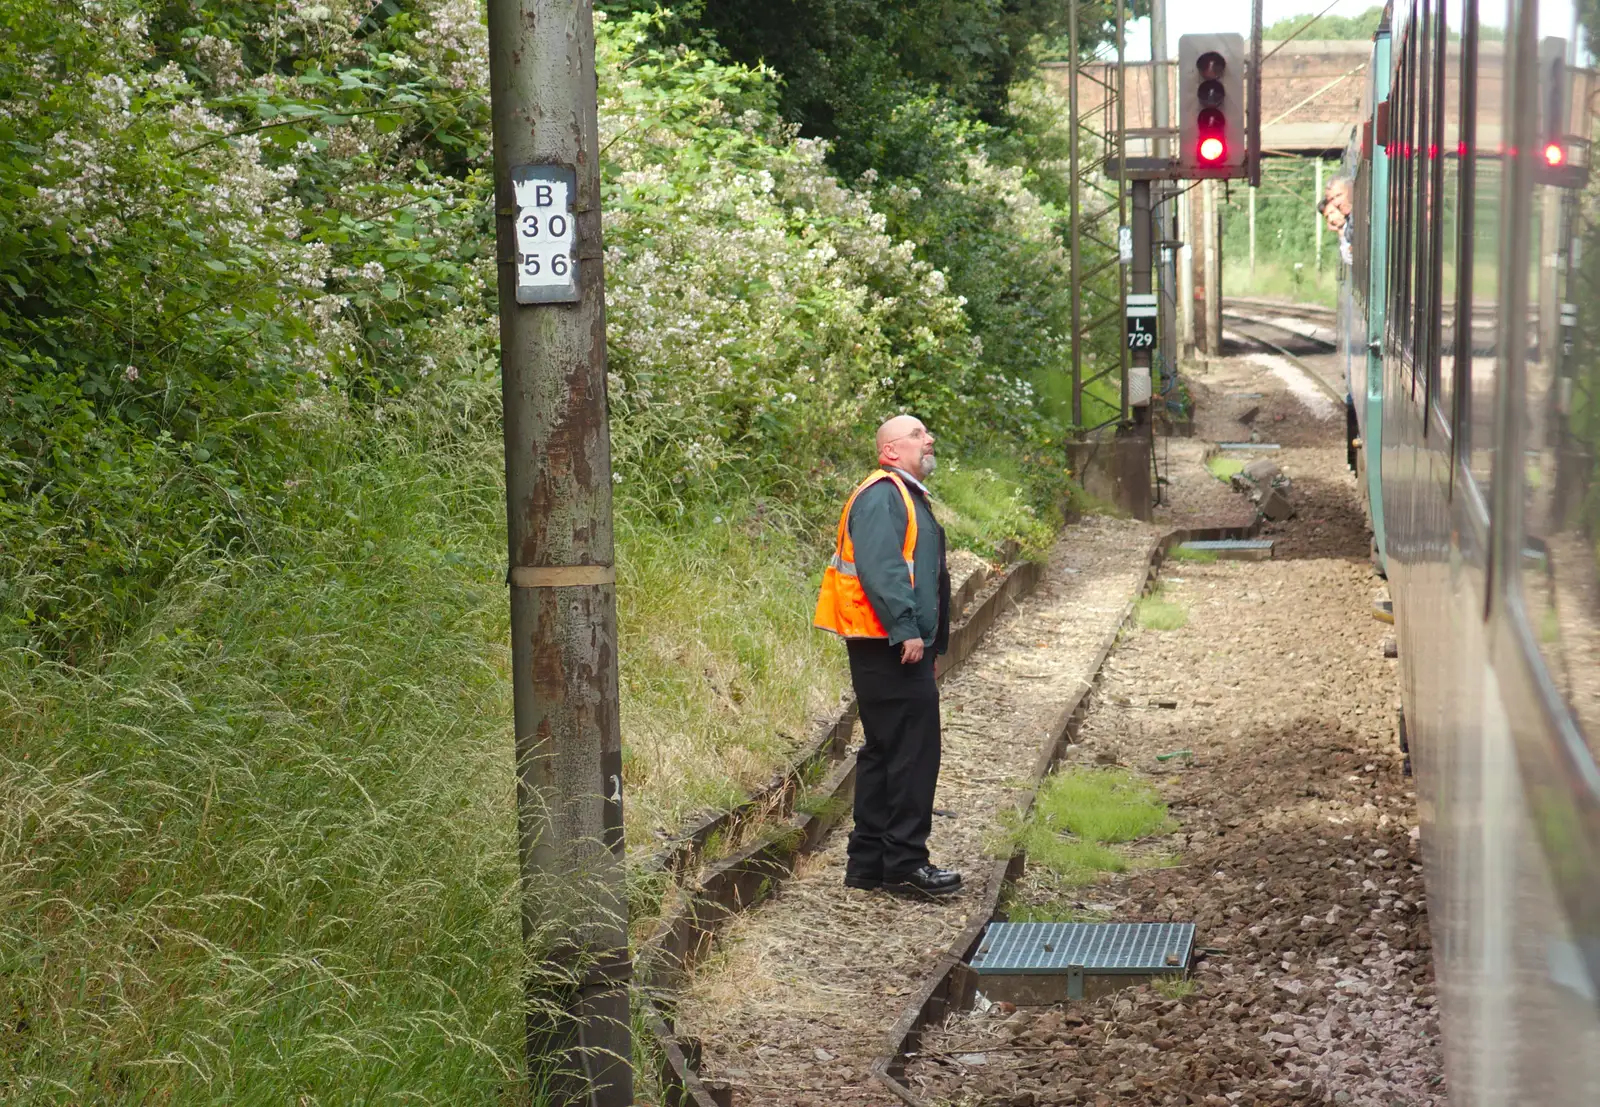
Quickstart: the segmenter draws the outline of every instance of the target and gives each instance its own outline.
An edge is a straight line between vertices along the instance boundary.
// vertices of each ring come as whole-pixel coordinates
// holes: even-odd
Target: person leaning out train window
[[[1352,263],[1353,257],[1350,235],[1350,218],[1353,202],[1353,192],[1352,183],[1348,177],[1337,177],[1327,183],[1324,196],[1316,208],[1325,220],[1329,230],[1338,236],[1341,259],[1347,265]]]

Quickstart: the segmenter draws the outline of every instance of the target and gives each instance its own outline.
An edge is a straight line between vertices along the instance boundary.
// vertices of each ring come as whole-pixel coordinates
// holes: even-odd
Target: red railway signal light
[[[1541,41],[1539,51],[1539,81],[1542,93],[1538,121],[1537,155],[1533,160],[1533,179],[1537,184],[1566,189],[1581,189],[1587,185],[1592,148],[1572,132],[1572,102],[1574,78],[1566,63],[1568,45],[1565,39],[1551,37]]]
[[[1236,34],[1198,34],[1179,37],[1180,110],[1179,127],[1179,159],[1184,175],[1192,177],[1228,177],[1244,175],[1246,155],[1244,120],[1246,108],[1243,86],[1245,47],[1243,37]]]

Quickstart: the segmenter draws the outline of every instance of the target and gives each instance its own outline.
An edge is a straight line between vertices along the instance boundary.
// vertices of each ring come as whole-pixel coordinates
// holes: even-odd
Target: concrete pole
[[[1207,276],[1207,240],[1204,197],[1205,191],[1204,182],[1197,182],[1186,194],[1184,207],[1188,217],[1188,232],[1185,236],[1190,263],[1186,268],[1188,279],[1188,337],[1194,355],[1203,356],[1209,348],[1206,337],[1207,313],[1205,309]]]
[[[1078,0],[1070,0],[1069,5],[1069,217],[1069,247],[1073,271],[1070,291],[1072,416],[1075,431],[1081,435],[1084,425],[1082,395],[1081,322],[1081,290],[1078,275],[1081,269],[1081,245],[1080,222],[1081,214],[1079,145],[1081,140],[1078,85],[1080,73],[1078,33]]]
[[[1114,152],[1120,168],[1117,182],[1118,196],[1118,227],[1129,225],[1127,177],[1125,168],[1127,156],[1126,125],[1126,106],[1127,96],[1125,42],[1126,5],[1119,1],[1116,5],[1116,64],[1115,93],[1116,99]],[[1130,358],[1125,342],[1119,342],[1121,397],[1120,420],[1125,423],[1130,419],[1129,390]],[[1126,313],[1126,286],[1120,261],[1120,246],[1119,242],[1119,306],[1124,317]]]
[[[1257,226],[1256,222],[1257,210],[1257,190],[1256,186],[1250,186],[1248,195],[1249,203],[1249,273],[1253,283],[1256,273],[1257,239]]]
[[[1162,381],[1153,383],[1163,392],[1172,385],[1177,372],[1177,273],[1175,251],[1163,245],[1159,250],[1157,286],[1159,290],[1158,332]],[[1171,126],[1165,0],[1151,0],[1152,127],[1165,128]],[[1170,240],[1174,238],[1170,184],[1162,181],[1153,200],[1158,239]],[[1153,152],[1159,157],[1170,156],[1171,145],[1166,139],[1158,139]]]
[[[1320,274],[1322,266],[1321,262],[1324,219],[1322,214],[1314,211],[1315,265],[1317,273]],[[1314,189],[1316,202],[1320,203],[1324,196],[1323,165],[1322,157],[1318,156],[1315,160],[1315,184]]]
[[[1544,372],[1554,376],[1560,367],[1560,281],[1563,267],[1563,189],[1544,186],[1534,189],[1540,215],[1540,225],[1538,329],[1538,350]]]
[[[1158,129],[1170,127],[1169,80],[1167,61],[1167,33],[1165,7],[1165,0],[1152,0],[1150,5],[1152,96],[1152,126]],[[1153,152],[1158,157],[1168,155],[1169,145],[1165,138],[1157,138]]]
[[[631,972],[624,887],[611,466],[607,404],[596,72],[591,0],[488,0],[500,329],[505,438],[515,746],[524,940],[545,945],[552,970],[573,981],[559,990],[567,1018],[540,1017],[556,994],[545,983],[527,1011],[529,1079],[547,1080],[552,1104],[617,1107],[633,1103],[628,982]]]
[[[1131,293],[1136,294],[1148,294],[1152,292],[1154,222],[1151,202],[1152,184],[1149,180],[1137,179],[1131,182],[1131,224],[1133,253],[1131,265]],[[1144,369],[1147,375],[1151,372],[1154,352],[1147,347],[1131,351],[1130,367]],[[1131,413],[1136,424],[1150,423],[1152,400],[1147,401],[1133,408]],[[1152,393],[1159,391],[1159,382],[1152,380]]]
[[[1202,185],[1204,211],[1205,319],[1204,345],[1206,353],[1211,356],[1220,356],[1222,343],[1221,330],[1221,251],[1219,217],[1217,198],[1217,180],[1207,178]]]
[[[1183,354],[1184,358],[1192,358],[1196,350],[1194,259],[1196,255],[1196,222],[1193,215],[1193,192],[1185,192],[1175,199],[1178,221],[1178,239],[1184,244],[1177,250],[1177,305]]]

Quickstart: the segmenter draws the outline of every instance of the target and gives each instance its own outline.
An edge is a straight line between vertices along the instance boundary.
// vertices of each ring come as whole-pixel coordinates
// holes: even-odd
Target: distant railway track
[[[1267,298],[1228,296],[1225,300],[1225,312],[1231,309],[1244,309],[1253,314],[1274,314],[1323,322],[1332,328],[1336,318],[1335,309],[1321,305]]]
[[[1346,389],[1343,373],[1333,357],[1338,349],[1334,310],[1320,306],[1257,298],[1231,297],[1224,301],[1223,317],[1237,334],[1288,360],[1302,370],[1337,403],[1344,405]]]

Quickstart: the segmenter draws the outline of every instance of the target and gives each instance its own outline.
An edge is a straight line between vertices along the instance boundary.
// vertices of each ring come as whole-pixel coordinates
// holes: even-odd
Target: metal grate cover
[[[1183,972],[1188,966],[1195,933],[1194,923],[996,923],[990,924],[970,965],[979,974],[1062,974],[1072,966],[1081,966],[1086,974],[1138,974]]]
[[[1282,448],[1279,444],[1267,443],[1239,442],[1218,443],[1218,449],[1225,450],[1243,451],[1254,450],[1278,450]]]
[[[1274,543],[1273,539],[1230,539],[1228,540],[1195,540],[1183,542],[1179,548],[1198,551],[1218,551],[1271,549]]]

